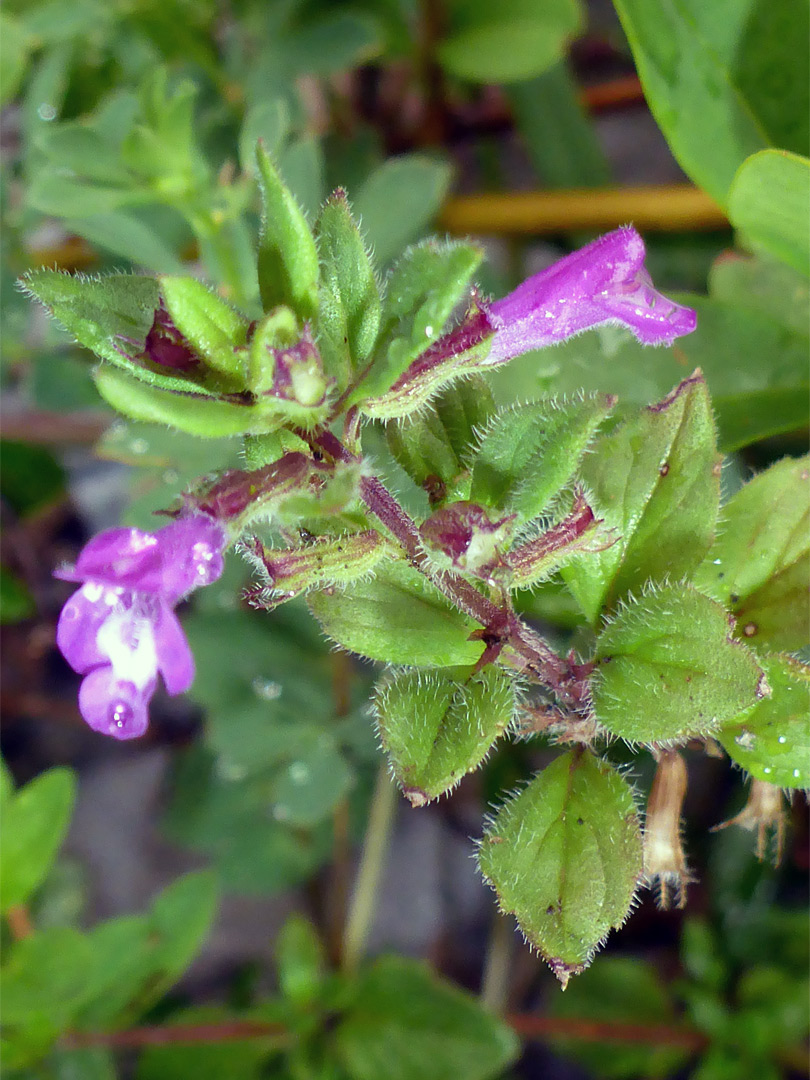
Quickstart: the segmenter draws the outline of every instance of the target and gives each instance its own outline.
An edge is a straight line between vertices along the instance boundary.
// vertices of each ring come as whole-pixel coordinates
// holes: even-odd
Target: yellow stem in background
[[[440,214],[438,226],[455,235],[509,235],[522,236],[543,235],[584,230],[603,231],[631,223],[641,231],[694,231],[716,229],[728,226],[727,218],[721,208],[704,192],[688,184],[675,185],[487,194],[455,197],[448,200]]]

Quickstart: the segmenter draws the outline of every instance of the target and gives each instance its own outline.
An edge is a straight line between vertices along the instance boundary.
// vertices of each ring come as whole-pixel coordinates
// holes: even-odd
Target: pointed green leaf
[[[39,300],[80,343],[113,364],[122,364],[126,358],[142,352],[160,300],[157,280],[149,277],[123,274],[116,274],[101,278],[91,279],[46,269],[28,273],[22,280],[22,287]]]
[[[610,765],[582,751],[571,751],[556,759],[498,811],[487,827],[479,849],[480,870],[498,894],[501,910],[513,913],[530,944],[539,949],[564,986],[569,975],[583,971],[611,928],[620,926],[627,917],[642,869],[640,826],[631,788]]]
[[[489,666],[466,679],[454,679],[437,671],[415,671],[399,672],[381,684],[376,693],[375,704],[382,743],[391,760],[395,776],[413,805],[421,805],[451,790],[465,774],[478,767],[513,718],[515,706],[514,682],[495,667]]]
[[[154,948],[151,959],[157,974],[149,984],[149,1001],[158,1000],[183,974],[203,945],[213,924],[218,905],[218,888],[216,875],[210,869],[185,874],[163,890],[154,901],[149,916],[150,929],[154,939]]]
[[[504,513],[517,513],[520,522],[526,521],[542,513],[554,497],[572,478],[595,432],[614,407],[616,399],[609,395],[595,395],[571,400],[544,399],[501,411],[485,431],[474,459],[470,499]]]
[[[729,194],[729,219],[751,246],[783,261],[804,275],[810,276],[810,160],[785,150],[769,149],[753,154],[741,165],[734,178]]]
[[[719,497],[719,465],[710,403],[704,380],[699,372],[683,382],[659,404],[649,407],[594,443],[593,452],[584,459],[581,472],[595,515],[604,520],[603,531],[616,541],[607,547],[579,557],[561,572],[589,620],[595,622],[603,608],[610,608],[627,592],[640,589],[647,580],[660,581],[685,577],[697,568],[713,540]]]
[[[430,240],[409,249],[395,265],[386,281],[386,295],[382,316],[382,329],[374,363],[368,373],[349,397],[349,404],[355,404],[382,394],[390,388],[416,358],[440,337],[451,314],[462,301],[469,298],[469,283],[483,256],[483,250],[470,244]]]
[[[318,254],[311,231],[301,210],[263,147],[260,143],[256,152],[262,200],[262,224],[258,253],[258,272],[261,298],[264,310],[268,311],[281,304],[292,307],[301,318],[307,320],[315,317],[318,301]]]
[[[237,382],[243,375],[243,362],[238,349],[246,343],[249,321],[237,312],[210,288],[194,277],[163,276],[159,279],[161,294],[171,321],[208,366],[228,376],[236,376]]]
[[[457,1077],[466,1080],[496,1080],[519,1053],[519,1041],[507,1025],[486,1011],[476,999],[434,975],[422,962],[389,955],[379,959],[356,979],[348,1007],[336,1030],[336,1050],[341,1063],[353,1080],[448,1080]]]
[[[810,788],[810,727],[807,720],[810,715],[810,667],[788,656],[772,655],[759,658],[772,694],[758,703],[735,723],[724,726],[715,736],[735,762],[756,778],[784,788]]]
[[[769,693],[766,679],[753,654],[731,636],[730,618],[721,606],[688,585],[665,586],[624,604],[598,637],[595,654],[596,668],[591,680],[593,705],[597,720],[612,734],[641,743],[668,742],[711,733]]]
[[[386,435],[389,447],[395,458],[415,482],[427,490],[433,503],[441,503],[445,497],[467,498],[469,490],[469,470],[466,463],[481,430],[485,428],[494,413],[494,402],[487,383],[479,376],[473,376],[445,388],[425,409],[404,420],[386,426]]]
[[[321,281],[319,297],[318,342],[327,373],[333,375],[342,389],[347,385],[352,372],[365,364],[374,346],[380,325],[381,301],[373,265],[344,193],[339,189],[324,205],[316,226],[316,240],[321,263]]]
[[[800,650],[808,641],[808,603],[807,582],[810,575],[810,456],[797,459],[786,458],[761,473],[739,490],[723,508],[717,539],[696,574],[695,581],[700,588],[729,607],[737,619],[736,634],[767,649]]]
[[[326,633],[344,648],[381,662],[428,667],[474,665],[484,649],[481,641],[469,641],[470,634],[478,628],[476,623],[453,607],[422,575],[405,563],[392,562],[376,572],[372,580],[356,584],[350,592],[322,591],[309,596],[309,606]]]
[[[31,781],[15,795],[10,797],[3,814],[3,827],[0,833],[0,909],[4,914],[11,907],[25,902],[46,877],[55,859],[68,828],[75,796],[75,781],[72,773],[66,769],[53,769]]]
[[[101,365],[94,371],[94,380],[101,396],[114,408],[125,416],[142,421],[167,424],[190,434],[210,438],[216,438],[247,432],[271,431],[281,423],[282,417],[272,418],[254,405],[240,405],[200,393],[176,392],[151,385],[109,365]]]

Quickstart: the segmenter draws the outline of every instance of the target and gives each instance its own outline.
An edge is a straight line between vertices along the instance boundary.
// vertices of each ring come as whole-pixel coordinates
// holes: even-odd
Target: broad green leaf
[[[751,156],[742,164],[735,177],[729,193],[729,219],[751,246],[783,261],[804,275],[810,276],[810,159],[779,150],[764,150]]]
[[[808,11],[805,0],[716,0],[712,3],[692,0],[616,0],[616,7],[629,42],[649,105],[680,165],[692,179],[725,206],[736,170],[749,155],[769,147],[782,147],[800,154],[808,154],[808,50],[795,44],[808,37]]]
[[[492,665],[466,678],[454,678],[437,671],[401,671],[380,684],[374,699],[381,739],[403,792],[413,805],[419,806],[451,790],[465,774],[479,766],[511,721],[515,710],[515,688],[512,680]]]
[[[226,765],[216,768],[214,758],[199,745],[180,757],[174,779],[171,804],[165,827],[171,839],[212,859],[224,888],[236,893],[266,895],[306,881],[331,854],[333,842],[331,822],[315,830],[294,828],[275,818],[267,781],[261,774],[251,777]]]
[[[67,831],[75,796],[75,781],[72,773],[65,769],[53,769],[31,781],[11,799],[3,814],[3,827],[0,836],[0,910],[5,913],[11,907],[25,902],[45,878],[53,863]]]
[[[353,208],[366,241],[374,253],[377,265],[382,268],[403,252],[407,245],[422,235],[438,212],[448,190],[451,178],[451,168],[446,162],[420,154],[409,154],[387,160],[373,172],[359,189],[352,193]]]
[[[115,212],[126,206],[136,205],[154,201],[150,192],[133,187],[116,186],[89,182],[66,175],[57,167],[46,165],[37,170],[25,193],[26,206],[30,209],[54,217],[70,219]]]
[[[210,288],[196,278],[184,276],[162,276],[159,280],[161,296],[172,322],[207,366],[235,379],[237,386],[243,374],[243,364],[239,350],[246,343],[249,321],[234,309]]]
[[[765,676],[752,653],[732,637],[728,615],[721,606],[688,585],[664,586],[625,603],[597,637],[595,656],[596,668],[591,680],[593,706],[597,720],[612,734],[639,743],[682,741],[690,737],[710,734],[770,693]]]
[[[684,577],[696,569],[712,542],[718,507],[720,463],[716,450],[713,420],[706,385],[698,372],[657,405],[651,406],[613,431],[598,438],[580,469],[594,514],[604,520],[603,530],[615,543],[579,557],[561,571],[590,622],[596,621],[602,609],[612,607],[619,598],[651,581]]]
[[[735,723],[724,726],[715,736],[735,762],[756,778],[784,788],[810,788],[810,729],[807,722],[810,711],[810,667],[788,656],[772,655],[761,657],[760,661],[772,694],[758,703]]]
[[[131,915],[108,920],[95,926],[87,936],[92,949],[92,966],[86,977],[87,998],[74,1018],[74,1026],[86,1030],[97,1030],[124,1018],[125,1012],[133,1004],[138,1011],[138,1000],[148,982],[157,973],[151,958],[155,943],[152,938],[148,918],[142,915]]]
[[[301,74],[327,76],[367,63],[379,53],[382,45],[381,29],[375,18],[363,11],[337,10],[330,12],[327,7],[326,13],[315,19],[304,23],[285,40],[284,58],[294,75]]]
[[[810,336],[810,285],[804,275],[797,273],[785,264],[774,260],[745,257],[726,253],[715,261],[710,271],[709,290],[712,297],[720,301],[752,309],[777,321],[805,340]]]
[[[87,995],[87,980],[93,965],[92,949],[88,937],[70,927],[53,927],[40,930],[16,942],[5,957],[2,969],[3,1020],[4,1026],[28,1025],[37,1022],[57,1033],[61,1026],[66,1026]]]
[[[560,61],[540,76],[529,80],[510,84],[506,90],[518,130],[537,174],[549,187],[561,188],[601,187],[611,182],[610,170],[594,126],[578,98],[578,87],[565,61]]]
[[[482,0],[455,0],[448,5],[448,35],[439,47],[438,56],[442,65],[450,74],[478,82],[508,82],[530,78],[542,73],[562,57],[567,43],[581,28],[584,14],[577,0],[546,0],[541,4],[528,0],[502,0],[496,7]]]
[[[500,411],[484,431],[473,460],[470,499],[504,513],[517,513],[520,523],[542,514],[551,501],[572,478],[596,431],[615,405],[615,398],[605,395],[563,400],[548,398]]]
[[[486,1011],[474,997],[439,979],[423,963],[401,957],[381,957],[357,979],[348,1007],[336,1030],[336,1048],[339,1060],[353,1080],[444,1080],[457,1077],[469,1080],[496,1080],[520,1052],[517,1038],[507,1025]]]
[[[318,343],[327,374],[333,375],[341,388],[346,387],[352,373],[365,364],[375,344],[381,318],[381,300],[373,265],[344,194],[339,190],[325,203],[316,226],[316,241],[321,264],[321,280],[319,296]]]
[[[480,376],[474,375],[445,388],[426,408],[404,420],[386,425],[386,436],[389,448],[398,462],[413,480],[428,492],[432,503],[439,504],[446,498],[468,498],[471,472],[467,463],[475,445],[495,412],[494,400],[487,384]]]
[[[672,994],[653,964],[636,957],[607,955],[603,957],[561,994],[552,995],[548,1000],[550,1016],[564,1020],[598,1021],[610,1032],[612,1024],[674,1025],[678,1021]],[[574,1037],[551,1037],[551,1044],[562,1057],[575,1059],[596,1076],[610,1080],[635,1080],[639,1077],[657,1078],[672,1075],[689,1057],[688,1051],[673,1046],[593,1041]]]
[[[354,404],[379,395],[390,389],[411,364],[439,338],[449,317],[461,302],[469,298],[470,279],[483,258],[483,250],[470,244],[430,240],[410,248],[396,264],[387,279],[380,340],[373,364],[347,401]]]
[[[497,892],[501,909],[514,914],[528,942],[540,951],[563,985],[587,966],[610,929],[622,925],[629,912],[642,869],[640,826],[631,788],[617,771],[588,753],[576,750],[561,755],[532,780],[529,785],[504,804],[488,824],[479,849],[479,863],[482,873]]]
[[[431,667],[474,665],[483,651],[482,642],[468,640],[478,625],[457,610],[417,571],[404,563],[392,562],[378,571],[372,580],[356,584],[350,592],[320,591],[308,597],[310,607],[326,634],[343,647],[366,657],[386,663]]]
[[[730,608],[737,621],[735,633],[759,647],[791,651],[802,648],[808,641],[808,619],[810,615],[807,586],[810,569],[810,457],[785,458],[757,476],[735,494],[723,509],[716,540],[694,578],[698,587]]]
[[[268,793],[272,800],[274,818],[293,827],[312,827],[327,818],[350,789],[354,778],[345,760],[328,732],[321,732],[315,742],[310,736],[310,745],[301,750],[289,764],[285,764],[268,782]]]
[[[3,439],[0,445],[0,492],[4,501],[18,516],[23,518],[52,504],[65,494],[67,482],[66,472],[46,447],[23,442]]]
[[[185,1043],[181,1041],[163,1046],[148,1046],[139,1054],[135,1080],[210,1080],[257,1080],[266,1075],[263,1066],[276,1040],[271,1037],[254,1037],[219,1042]],[[251,1019],[243,1014],[236,1015],[222,1007],[205,1005],[175,1011],[162,1025],[170,1035],[172,1025],[203,1028]]]
[[[275,944],[276,961],[280,988],[285,997],[298,1006],[306,1006],[316,998],[324,977],[326,969],[323,947],[311,922],[302,915],[292,914],[282,926]]]
[[[282,417],[272,418],[255,406],[238,404],[225,400],[219,400],[194,388],[193,393],[188,386],[179,392],[148,383],[110,365],[101,365],[93,371],[97,389],[106,402],[125,416],[138,421],[167,424],[189,434],[209,438],[220,438],[247,432],[259,432],[273,430],[280,425]]]
[[[290,305],[302,319],[312,319],[317,312],[319,271],[317,249],[306,219],[263,146],[259,144],[256,151],[259,179],[262,197],[262,223],[258,254],[258,271],[261,300],[266,312],[281,304]]]

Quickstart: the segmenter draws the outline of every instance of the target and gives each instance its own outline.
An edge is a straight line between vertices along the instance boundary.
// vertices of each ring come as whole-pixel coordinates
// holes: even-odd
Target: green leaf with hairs
[[[378,570],[372,580],[357,583],[350,592],[326,590],[312,594],[308,599],[309,605],[326,634],[346,649],[371,659],[387,663],[430,667],[475,665],[483,650],[482,642],[468,640],[479,625],[451,605],[438,590],[417,571],[404,562],[392,562]]]
[[[810,727],[807,720],[810,715],[810,667],[789,656],[775,654],[759,658],[772,693],[770,697],[764,698],[734,723],[724,726],[715,736],[735,762],[757,779],[785,788],[810,788]]]
[[[561,573],[589,620],[595,623],[603,609],[611,609],[628,591],[641,589],[648,580],[659,581],[684,578],[696,570],[712,543],[719,500],[720,461],[716,451],[714,426],[708,392],[699,372],[683,382],[660,403],[647,408],[612,431],[598,438],[580,470],[594,514],[605,521],[602,530],[608,541],[602,548],[577,557]]]
[[[500,808],[485,830],[478,855],[481,872],[497,892],[501,909],[514,914],[529,943],[540,951],[563,985],[588,965],[610,929],[621,925],[628,915],[642,869],[641,832],[632,789],[615,769],[586,752],[577,749],[561,755]]]
[[[807,585],[810,574],[810,456],[795,459],[785,458],[757,476],[738,491],[723,508],[716,540],[696,574],[695,583],[704,591],[727,606],[737,619],[735,634],[765,649],[792,651],[807,645],[810,620]]]
[[[596,669],[590,681],[596,719],[613,735],[643,743],[683,741],[690,737],[710,734],[770,693],[765,675],[751,651],[731,636],[731,621],[723,607],[687,584],[660,587],[636,599],[627,600],[601,632],[596,643],[595,657]]]
[[[496,667],[490,666],[467,677],[452,677],[440,671],[401,671],[383,681],[377,689],[375,702],[381,739],[403,792],[413,805],[420,806],[452,789],[464,775],[479,766],[512,719],[515,708],[515,690],[513,681]]]

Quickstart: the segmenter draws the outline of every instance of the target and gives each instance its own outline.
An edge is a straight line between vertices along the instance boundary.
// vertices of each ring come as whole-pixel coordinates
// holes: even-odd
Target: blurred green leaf
[[[804,276],[797,273],[783,263],[767,259],[761,259],[726,253],[715,261],[710,273],[709,286],[710,295],[720,301],[753,310],[779,322],[804,339],[810,337],[810,286]]]
[[[505,1024],[491,1015],[471,996],[439,979],[418,961],[391,956],[378,959],[367,971],[359,976],[346,1011],[336,1030],[336,1046],[340,1062],[354,1080],[430,1080],[485,1080],[502,1075],[502,1070],[518,1056],[519,1046],[516,1036]]]
[[[731,186],[728,203],[730,220],[751,246],[783,261],[804,275],[810,276],[810,159],[778,150],[764,150],[749,157],[740,167]]]
[[[0,104],[5,105],[16,93],[27,71],[29,56],[33,43],[25,26],[14,14],[3,10],[0,14]]]
[[[2,440],[0,456],[0,491],[6,503],[20,518],[33,513],[54,502],[66,492],[66,475],[50,451],[41,446],[8,440]]]
[[[281,97],[275,97],[252,104],[246,112],[239,136],[238,152],[240,165],[244,172],[256,173],[256,144],[260,139],[268,154],[275,158],[287,133],[290,123],[289,109],[286,100]]]
[[[242,1040],[232,1039],[218,1043],[209,1041],[197,1044],[183,1044],[149,1047],[141,1051],[134,1076],[139,1080],[207,1080],[259,1080],[263,1063],[270,1053],[274,1041],[272,1037],[264,1038],[251,1037]],[[218,1006],[198,1006],[174,1012],[164,1026],[170,1034],[172,1025],[178,1025],[204,1028],[244,1019]]]
[[[382,45],[379,26],[376,19],[361,11],[341,10],[329,11],[327,6],[326,12],[317,18],[302,24],[290,35],[285,43],[285,60],[294,74],[309,74],[326,76],[367,63],[379,53]]]
[[[58,852],[68,828],[75,796],[75,781],[71,771],[59,768],[48,771],[31,781],[11,798],[3,813],[4,823],[0,840],[0,909],[5,913],[11,907],[25,902],[45,878]]]
[[[809,51],[795,44],[808,38],[808,9],[805,0],[729,0],[708,4],[698,0],[616,0],[615,4],[625,30],[650,107],[684,171],[722,205],[726,205],[736,170],[749,155],[769,147],[781,147],[800,154],[808,154],[810,103]]]
[[[325,960],[323,948],[316,932],[310,921],[300,915],[291,915],[282,928],[276,941],[276,959],[278,967],[279,984],[283,995],[298,1006],[306,1006],[316,998],[325,974]]]
[[[36,603],[30,591],[23,580],[4,566],[0,566],[0,624],[12,624],[30,617],[36,612]]]
[[[70,218],[63,223],[68,231],[83,237],[95,246],[130,261],[136,266],[161,273],[178,273],[182,268],[182,263],[178,256],[156,231],[132,214],[115,210],[105,214],[92,214],[79,218]]]
[[[439,47],[438,54],[441,64],[448,72],[461,78],[479,82],[511,82],[541,74],[562,56],[567,42],[581,29],[583,13],[577,0],[548,0],[540,5],[532,0],[503,0],[496,6],[481,0],[453,0],[447,6],[448,34]]]
[[[451,168],[446,162],[421,154],[411,154],[389,159],[377,168],[357,191],[352,193],[352,204],[366,242],[372,251],[378,267],[383,268],[404,250],[407,245],[420,237],[438,212],[448,190],[451,178]]]

